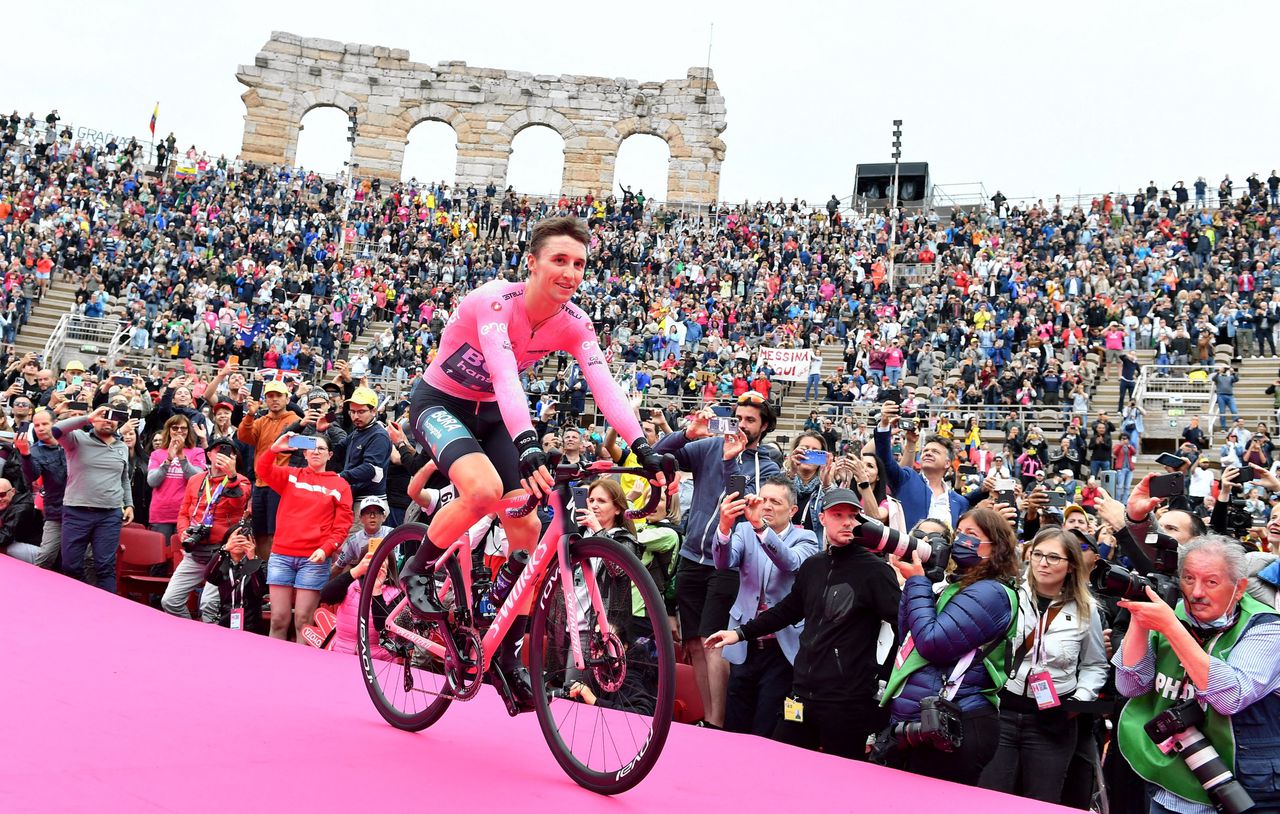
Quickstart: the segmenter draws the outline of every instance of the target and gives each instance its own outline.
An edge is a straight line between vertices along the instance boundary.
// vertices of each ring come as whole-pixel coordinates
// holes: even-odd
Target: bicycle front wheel
[[[382,717],[394,727],[407,731],[421,731],[437,721],[452,702],[442,661],[430,652],[399,635],[388,625],[389,621],[430,641],[442,642],[441,636],[446,635],[439,623],[419,620],[412,616],[397,581],[402,564],[426,541],[426,525],[412,523],[399,526],[383,540],[362,580],[357,622],[358,652],[362,676],[370,696]],[[446,595],[447,605],[452,603],[451,585],[463,585],[457,563],[451,559],[443,575],[436,576],[438,588]]]
[[[662,749],[673,717],[675,687],[675,658],[670,626],[663,601],[654,582],[634,553],[610,539],[586,538],[570,546],[571,582],[554,563],[539,590],[531,621],[530,668],[539,725],[558,763],[575,782],[596,793],[615,794],[634,787],[650,772]],[[584,667],[578,668],[573,653],[573,638],[580,643]]]

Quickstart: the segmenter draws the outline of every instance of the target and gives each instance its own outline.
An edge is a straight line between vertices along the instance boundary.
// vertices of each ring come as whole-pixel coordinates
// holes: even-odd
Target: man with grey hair
[[[1280,777],[1272,764],[1280,742],[1280,614],[1246,593],[1248,569],[1242,545],[1222,535],[1201,535],[1180,546],[1178,574],[1183,599],[1173,609],[1148,587],[1146,601],[1125,600],[1118,603],[1133,615],[1123,646],[1114,658],[1117,690],[1130,699],[1119,720],[1118,735],[1119,749],[1137,773],[1153,786],[1151,813],[1210,814],[1216,804],[1175,749],[1166,754],[1143,729],[1148,722],[1175,706],[1202,719],[1196,726],[1221,757],[1260,811],[1280,811]],[[1189,759],[1204,754],[1188,752]]]

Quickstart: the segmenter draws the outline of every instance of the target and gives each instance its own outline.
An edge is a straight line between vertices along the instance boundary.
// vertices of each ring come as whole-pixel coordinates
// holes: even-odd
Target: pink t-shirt
[[[643,436],[640,425],[619,385],[614,381],[589,318],[576,306],[568,302],[559,312],[533,329],[524,305],[525,282],[492,281],[469,293],[451,316],[441,336],[438,353],[423,375],[426,383],[451,396],[483,402],[496,401],[512,438],[532,428],[528,400],[519,381],[519,373],[557,350],[569,353],[578,361],[590,391],[605,416],[622,438],[632,441]]]
[[[186,479],[183,474],[181,463],[177,461],[169,465],[165,478],[158,487],[153,487],[149,513],[149,523],[176,523],[186,487]],[[206,467],[205,451],[197,447],[183,449],[184,454],[189,462],[202,469]],[[150,456],[148,470],[161,466],[168,457],[167,450],[162,449],[153,451]]]

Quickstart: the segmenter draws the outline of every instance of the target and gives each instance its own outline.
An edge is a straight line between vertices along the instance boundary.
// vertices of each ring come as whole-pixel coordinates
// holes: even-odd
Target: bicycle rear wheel
[[[647,571],[634,553],[610,539],[586,538],[571,546],[572,583],[567,585],[559,568],[553,564],[540,587],[531,620],[530,669],[539,725],[558,763],[575,782],[599,794],[615,794],[636,786],[652,769],[665,742],[673,715],[675,687],[674,646],[663,600]],[[581,641],[585,667],[580,671],[573,661],[571,636]],[[594,581],[607,618],[600,618],[586,580]],[[579,624],[571,623],[565,597],[578,610]]]
[[[412,523],[399,526],[381,542],[362,581],[357,624],[358,652],[362,676],[370,696],[382,717],[393,726],[406,731],[421,731],[437,721],[452,701],[442,661],[390,629],[387,624],[390,617],[399,626],[438,643],[447,633],[438,622],[418,620],[411,615],[398,583],[399,569],[426,539],[427,527],[421,524]],[[437,575],[437,585],[446,593],[446,607],[453,607],[452,585],[463,586],[458,564],[451,558],[443,575]]]

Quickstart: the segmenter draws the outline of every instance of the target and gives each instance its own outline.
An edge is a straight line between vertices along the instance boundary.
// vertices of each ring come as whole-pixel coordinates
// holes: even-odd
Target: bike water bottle
[[[516,550],[508,559],[499,570],[493,581],[490,598],[495,609],[500,608],[505,601],[515,583],[528,563],[529,557],[527,552],[523,550]]]

